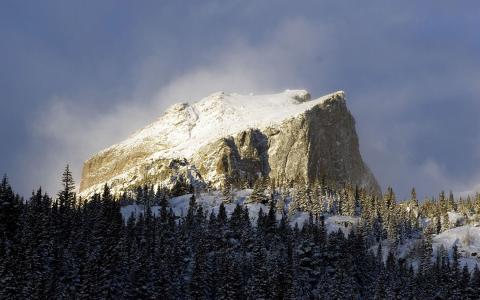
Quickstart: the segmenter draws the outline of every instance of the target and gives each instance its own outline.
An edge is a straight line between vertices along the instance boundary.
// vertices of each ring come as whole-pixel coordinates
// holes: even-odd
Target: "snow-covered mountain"
[[[268,176],[278,182],[307,181],[319,180],[325,177],[338,183],[349,182],[368,187],[374,192],[379,192],[378,184],[361,157],[353,118],[347,108],[344,93],[340,91],[312,100],[309,93],[304,90],[287,90],[281,93],[269,95],[243,95],[218,92],[210,95],[193,104],[179,103],[172,106],[155,122],[140,130],[127,139],[96,154],[84,163],[80,188],[81,195],[86,196],[100,190],[105,183],[109,184],[114,192],[119,192],[144,183],[171,185],[180,177],[197,186],[211,185],[218,188],[226,184],[241,185],[250,184],[261,176]]]

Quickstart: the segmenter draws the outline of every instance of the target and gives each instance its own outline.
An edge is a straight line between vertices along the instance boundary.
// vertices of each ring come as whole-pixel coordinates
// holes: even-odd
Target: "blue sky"
[[[65,164],[70,163],[79,182],[82,162],[95,152],[123,139],[134,131],[158,118],[167,106],[178,101],[193,101],[214,91],[249,93],[277,92],[289,88],[306,88],[314,97],[337,90],[346,90],[349,107],[356,118],[362,154],[383,187],[391,184],[399,195],[406,196],[413,185],[422,197],[435,195],[442,189],[460,192],[474,189],[480,181],[480,3],[475,1],[338,1],[7,1],[0,1],[0,136],[0,172],[6,172],[15,188],[25,195],[40,185],[53,195],[58,187],[58,179]]]

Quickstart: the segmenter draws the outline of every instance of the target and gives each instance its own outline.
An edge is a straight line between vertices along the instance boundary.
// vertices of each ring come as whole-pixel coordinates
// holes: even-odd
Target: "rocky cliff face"
[[[287,91],[279,94],[258,96],[244,96],[235,94],[215,93],[192,105],[184,103],[171,106],[158,121],[141,130],[125,141],[100,152],[85,162],[81,178],[80,195],[87,196],[99,190],[105,183],[109,184],[114,192],[120,192],[144,183],[172,185],[180,176],[197,186],[211,185],[219,188],[227,183],[240,186],[254,182],[259,176],[268,176],[278,182],[311,182],[325,178],[340,184],[348,182],[366,187],[377,194],[380,190],[376,180],[361,158],[354,120],[347,108],[344,93],[338,92],[313,100],[306,91]]]

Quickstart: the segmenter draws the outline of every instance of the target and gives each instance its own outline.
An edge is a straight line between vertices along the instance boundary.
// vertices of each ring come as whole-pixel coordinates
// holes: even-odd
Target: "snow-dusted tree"
[[[233,185],[228,181],[226,181],[224,185],[223,185],[221,189],[222,193],[222,202],[226,204],[229,204],[233,202],[234,198],[234,192]]]
[[[269,201],[270,197],[266,195],[266,190],[268,182],[268,178],[264,177],[263,177],[256,179],[253,189],[252,193],[249,198],[248,201],[250,203],[261,203],[265,204]]]
[[[441,219],[442,219],[442,223],[441,225],[442,231],[445,231],[451,228],[451,224],[449,219],[449,215],[448,212],[444,212]]]
[[[207,299],[207,288],[206,290],[208,280],[207,265],[207,246],[204,241],[200,241],[195,254],[193,262],[193,269],[191,277],[189,288],[189,294],[192,299]]]
[[[448,203],[448,210],[451,211],[457,211],[457,203],[455,201],[454,196],[452,191],[449,192]]]
[[[255,242],[252,254],[253,258],[252,267],[252,276],[248,286],[249,290],[248,290],[249,299],[268,299],[271,291],[268,282],[269,273],[268,272],[266,262],[267,253],[262,239],[258,237]]]

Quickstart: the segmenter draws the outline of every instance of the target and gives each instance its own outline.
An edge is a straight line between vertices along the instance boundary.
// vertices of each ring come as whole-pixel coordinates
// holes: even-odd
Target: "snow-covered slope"
[[[214,93],[191,105],[187,103],[178,103],[168,108],[162,117],[150,125],[140,130],[124,141],[108,148],[98,154],[114,149],[127,151],[138,146],[149,147],[155,151],[150,158],[189,158],[203,146],[219,138],[231,135],[247,128],[257,128],[262,129],[299,114],[337,95],[344,96],[342,91],[327,95],[311,101],[308,91],[302,90],[287,90],[282,93],[267,95],[249,95],[229,94],[222,92]]]

